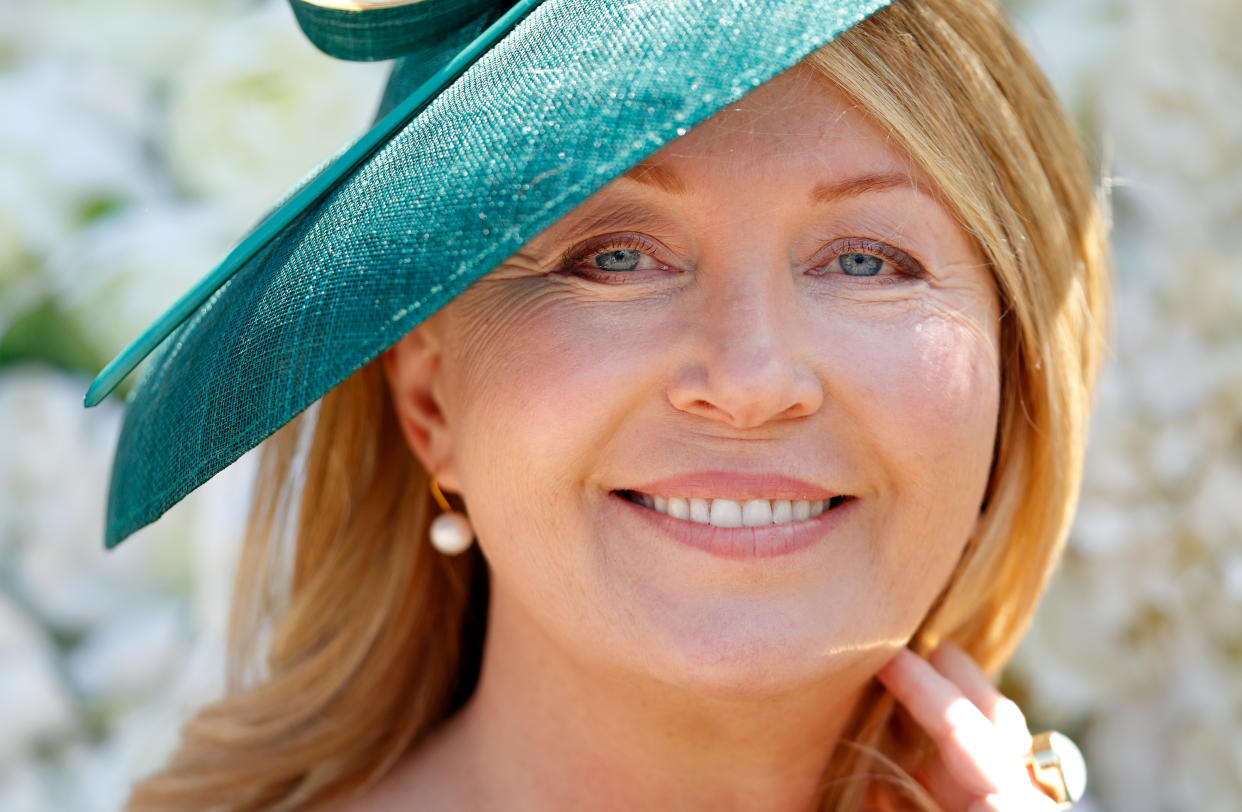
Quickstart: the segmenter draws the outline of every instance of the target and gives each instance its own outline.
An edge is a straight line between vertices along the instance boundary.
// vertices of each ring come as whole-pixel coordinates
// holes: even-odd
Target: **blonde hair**
[[[446,559],[425,543],[433,506],[426,476],[401,436],[382,369],[374,361],[324,397],[314,420],[298,418],[266,443],[235,593],[230,645],[230,693],[186,724],[180,749],[162,772],[135,787],[128,809],[301,809],[337,801],[373,782],[466,701],[477,679],[487,598],[486,566],[477,551]],[[1106,220],[1076,136],[1050,87],[993,2],[974,0],[899,0],[806,59],[891,133],[892,142],[922,168],[991,264],[1001,299],[1001,405],[992,471],[980,520],[954,573],[911,644],[920,651],[952,638],[992,673],[1012,654],[1063,546],[1077,498],[1091,393],[1102,351],[1108,292]],[[927,741],[877,683],[872,683],[825,775],[822,810],[859,810],[871,782],[886,782],[926,809],[935,806],[909,777],[927,753]]]

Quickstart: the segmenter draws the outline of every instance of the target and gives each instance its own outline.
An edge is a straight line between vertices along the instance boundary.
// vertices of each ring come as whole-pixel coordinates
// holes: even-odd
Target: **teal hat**
[[[335,57],[358,60],[396,59],[374,126],[361,139],[309,176],[212,271],[103,370],[85,395],[88,407],[100,401],[149,354],[154,353],[130,394],[112,470],[104,540],[109,548],[119,543],[274,432],[616,176],[893,0],[291,0],[299,23],[313,43]]]

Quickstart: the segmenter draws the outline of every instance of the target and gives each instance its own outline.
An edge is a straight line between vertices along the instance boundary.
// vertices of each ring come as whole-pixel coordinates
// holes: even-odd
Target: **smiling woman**
[[[819,687],[811,706],[830,711],[842,686],[859,687],[916,629],[956,563],[980,509],[991,461],[1000,386],[998,300],[987,264],[949,211],[912,184],[869,189],[849,179],[914,173],[881,131],[811,68],[799,67],[774,79],[658,154],[658,166],[683,189],[678,195],[621,178],[530,243],[399,342],[386,359],[398,417],[410,446],[443,486],[464,495],[492,574],[493,619],[539,616],[538,631],[613,673],[635,669],[664,687],[663,697],[684,707],[676,689],[760,697]],[[817,205],[811,194],[824,180],[858,192]],[[642,226],[594,213],[628,209],[657,215]],[[540,652],[525,630],[516,630],[527,657]]]
[[[234,395],[278,387],[253,426],[228,411],[239,436],[263,438],[313,398],[323,402],[277,433],[266,448],[235,597],[233,691],[187,724],[181,749],[165,770],[137,787],[130,808],[429,808],[1048,809],[1041,773],[1023,763],[1032,742],[1020,712],[986,681],[1012,653],[1059,553],[1074,505],[1107,298],[1105,228],[1075,136],[1043,79],[992,4],[968,0],[738,4],[707,14],[692,3],[596,3],[548,0],[344,180],[344,189],[289,215],[290,228],[255,256],[180,333],[139,388],[123,442],[139,447],[166,406],[201,346],[224,358]],[[452,124],[487,112],[490,86],[508,93],[507,131],[471,131],[487,159],[426,167],[410,134],[423,127],[437,161]],[[185,488],[145,476],[156,496],[114,490],[117,537]],[[276,332],[295,341],[247,388],[254,337]],[[391,309],[359,327],[372,351],[337,332],[369,303]],[[297,279],[308,285],[295,320],[269,326]],[[425,266],[415,252],[459,238],[466,251]],[[399,62],[387,97],[415,99],[409,75],[426,76]],[[203,449],[206,472],[244,442],[224,436]],[[553,69],[520,61],[549,42]],[[333,363],[347,379],[303,386]],[[442,189],[472,179],[457,196],[467,223]],[[618,44],[612,61],[598,49],[603,33]],[[220,327],[242,309],[254,323]],[[648,46],[638,57],[622,46],[635,37]]]

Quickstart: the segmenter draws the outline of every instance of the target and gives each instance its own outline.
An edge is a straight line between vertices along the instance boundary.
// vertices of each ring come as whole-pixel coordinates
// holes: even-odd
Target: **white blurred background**
[[[181,721],[220,690],[228,595],[253,467],[251,454],[110,554],[102,550],[102,515],[121,407],[116,397],[87,412],[81,399],[93,374],[200,276],[306,171],[368,127],[388,67],[339,62],[318,54],[301,36],[284,0],[0,0],[0,811],[116,810],[130,784],[166,759]],[[1004,682],[1038,727],[1057,727],[1080,741],[1091,771],[1089,810],[1225,812],[1242,808],[1242,1],[1227,0],[1011,0],[1015,20],[1071,110],[1113,196],[1117,266],[1117,331],[1095,418],[1082,504],[1064,564]]]

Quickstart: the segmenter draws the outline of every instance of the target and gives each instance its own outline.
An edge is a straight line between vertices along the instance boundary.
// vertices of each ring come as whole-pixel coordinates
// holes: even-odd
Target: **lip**
[[[842,503],[814,518],[785,524],[756,527],[723,528],[675,518],[645,507],[626,498],[616,491],[608,495],[624,509],[634,514],[661,536],[720,558],[738,561],[766,559],[793,554],[811,547],[832,534],[852,513],[858,498],[847,498]]]
[[[769,473],[746,473],[719,471],[703,471],[672,476],[624,488],[650,495],[686,498],[721,498],[742,502],[753,499],[782,499],[811,501],[831,498],[842,494],[828,491],[805,481],[779,474]]]

